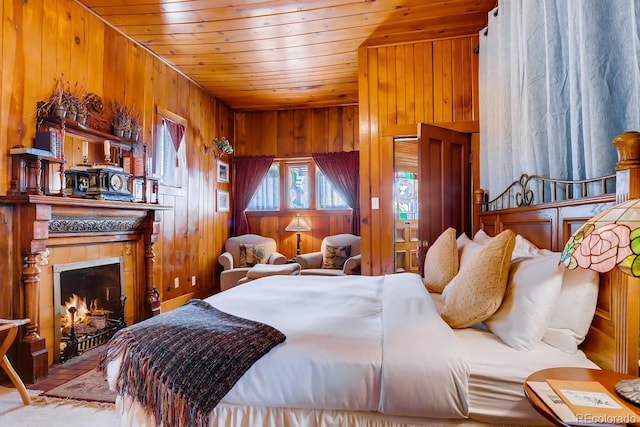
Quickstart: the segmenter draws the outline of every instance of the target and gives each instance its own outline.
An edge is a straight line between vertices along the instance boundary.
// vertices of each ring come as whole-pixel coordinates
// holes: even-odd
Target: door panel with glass
[[[419,206],[418,201],[418,157],[417,138],[398,138],[394,140],[394,209],[395,265],[396,272],[418,272],[419,266],[419,259],[418,244],[419,240],[418,225]]]

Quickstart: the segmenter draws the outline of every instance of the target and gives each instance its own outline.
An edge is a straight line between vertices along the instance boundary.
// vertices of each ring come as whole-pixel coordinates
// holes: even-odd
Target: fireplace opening
[[[53,266],[54,278],[54,306],[57,310],[55,316],[55,327],[54,360],[63,363],[86,351],[106,343],[116,331],[126,326],[125,317],[125,305],[127,297],[124,293],[124,266],[122,257],[108,258]]]

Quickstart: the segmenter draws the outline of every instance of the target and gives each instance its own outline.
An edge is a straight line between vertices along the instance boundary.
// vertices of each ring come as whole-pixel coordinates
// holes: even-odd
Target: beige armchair
[[[285,256],[277,252],[277,246],[274,239],[254,234],[246,234],[240,236],[232,237],[227,240],[225,244],[225,252],[218,257],[218,262],[222,265],[223,269],[220,276],[220,282],[221,290],[224,291],[237,285],[239,280],[243,279],[248,271],[255,265],[260,263],[275,264],[285,264],[287,260]]]
[[[295,261],[302,266],[301,275],[322,275],[331,276],[360,274],[361,258],[361,240],[360,236],[349,234],[336,234],[338,235],[328,236],[322,240],[320,251],[295,256]]]

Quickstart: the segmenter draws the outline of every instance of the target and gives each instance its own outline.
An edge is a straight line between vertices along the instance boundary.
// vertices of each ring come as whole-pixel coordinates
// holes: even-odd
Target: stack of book
[[[536,393],[555,414],[562,421],[567,425],[584,426],[624,426],[631,423],[640,423],[640,416],[623,403],[621,399],[609,391],[600,383],[596,381],[577,381],[548,379],[547,381],[527,381],[527,385]]]

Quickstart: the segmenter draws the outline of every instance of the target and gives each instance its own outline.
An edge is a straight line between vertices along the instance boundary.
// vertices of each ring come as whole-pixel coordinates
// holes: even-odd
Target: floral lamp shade
[[[622,272],[635,277],[640,277],[640,199],[633,199],[612,207],[591,218],[579,229],[572,236],[566,244],[559,261],[571,269],[579,267],[599,272],[608,272],[617,266]]]

